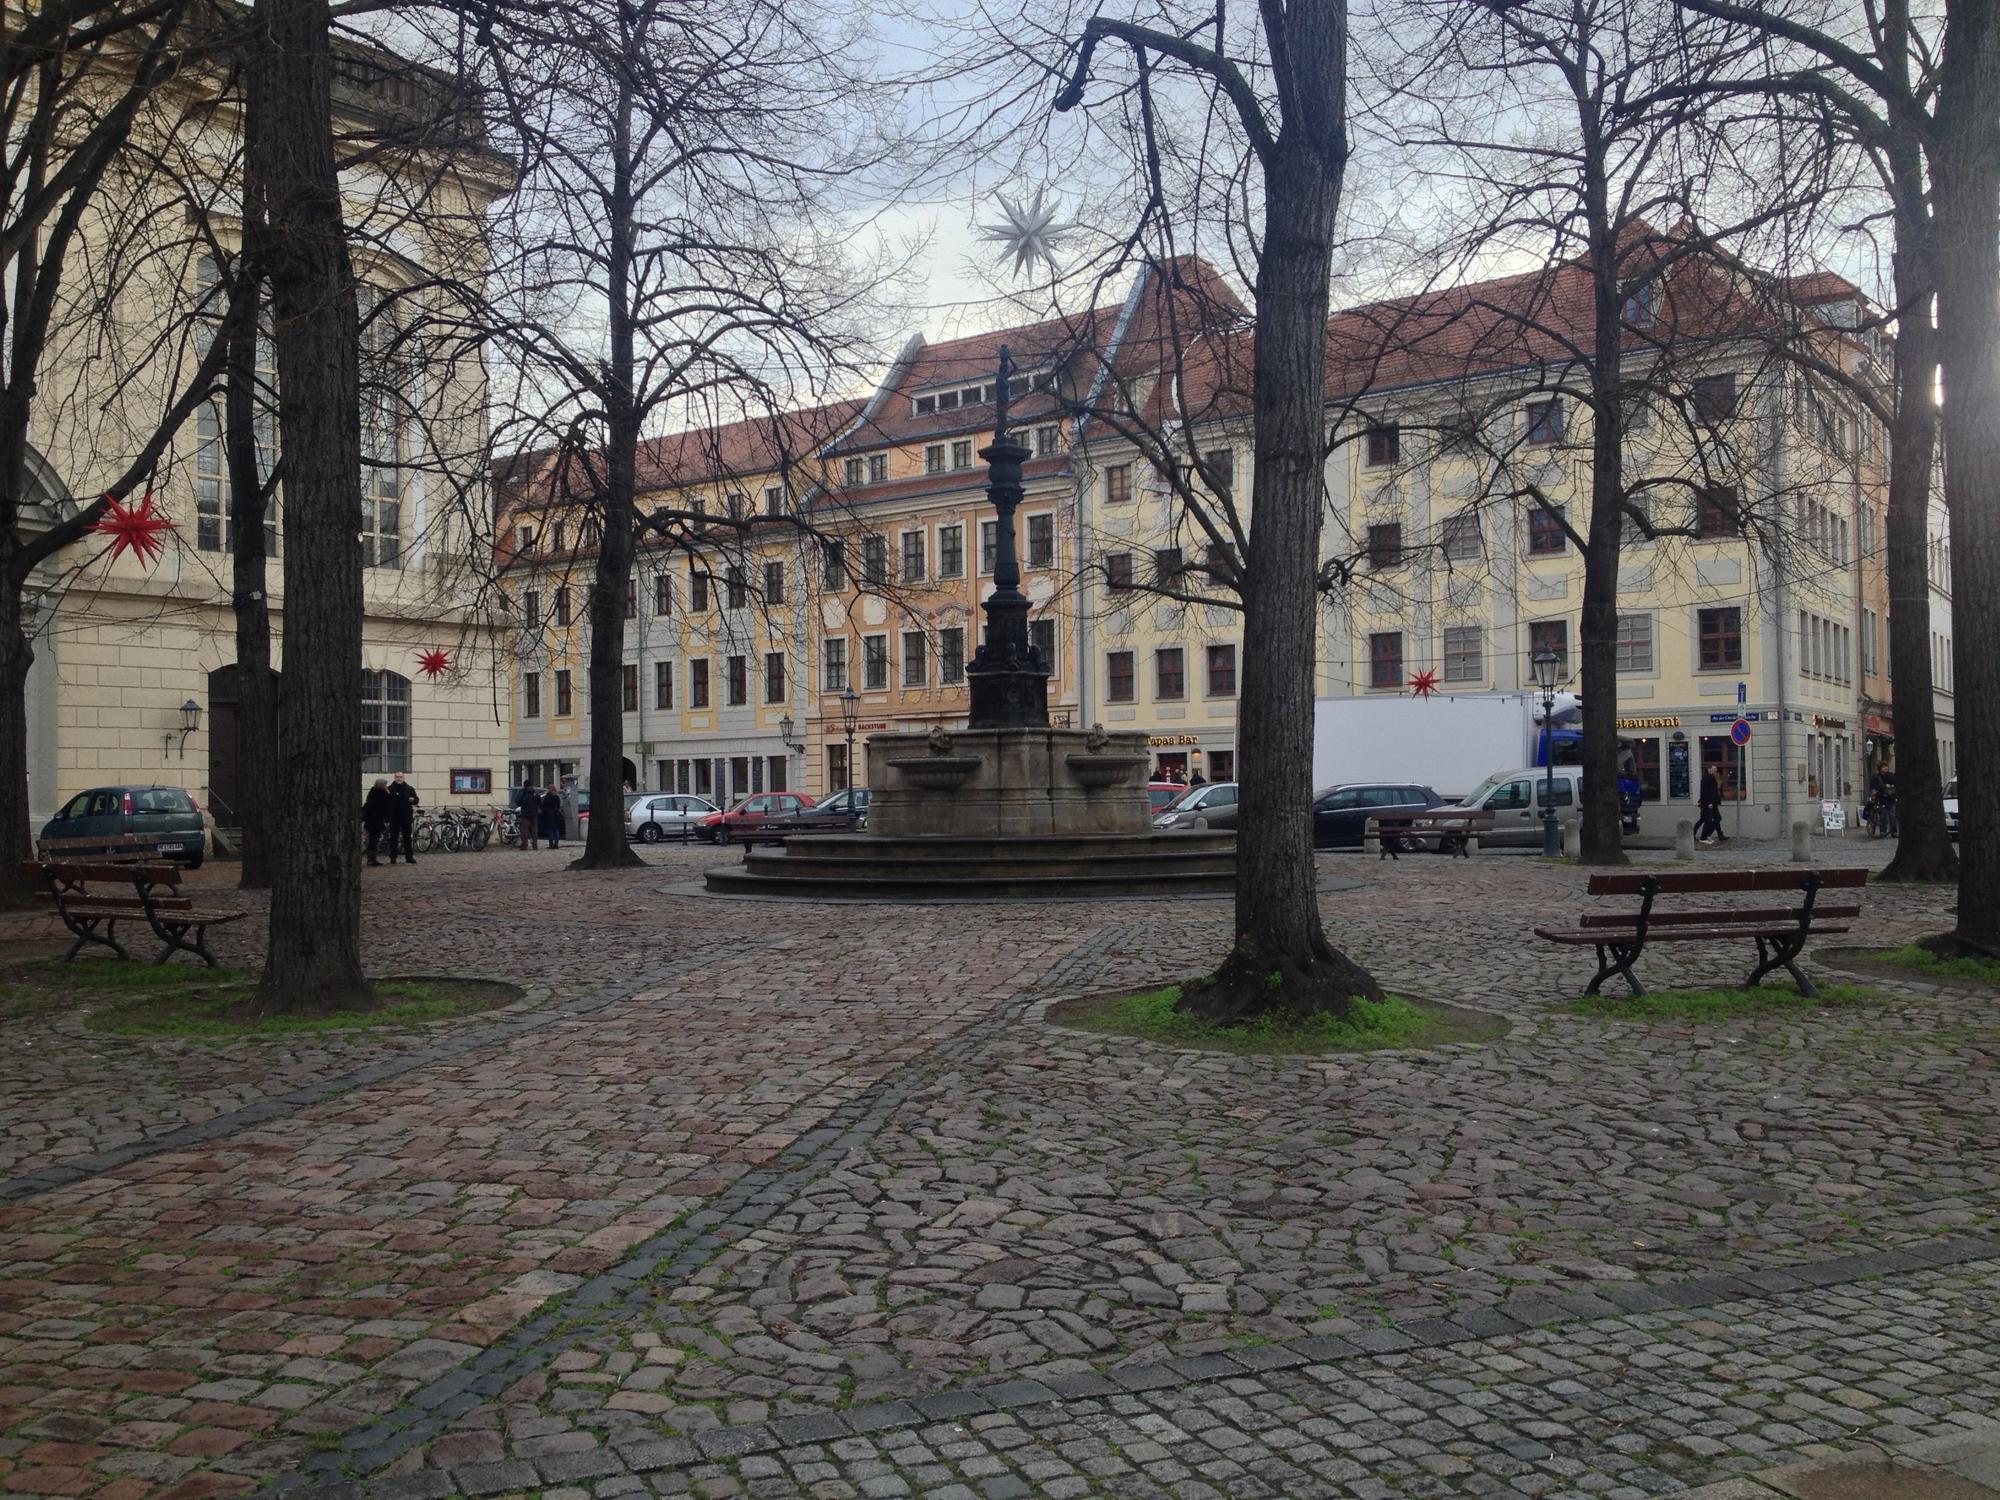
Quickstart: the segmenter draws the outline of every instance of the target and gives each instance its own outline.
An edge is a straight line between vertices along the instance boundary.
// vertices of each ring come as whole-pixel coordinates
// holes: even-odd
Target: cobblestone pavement
[[[1522,858],[1326,862],[1361,885],[1323,895],[1330,931],[1396,989],[1505,1013],[1515,1029],[1489,1047],[1287,1061],[1189,1054],[1054,1029],[1039,1018],[1054,997],[1172,977],[1212,964],[1229,934],[1227,902],[921,907],[720,901],[682,893],[712,851],[670,849],[647,872],[570,876],[554,855],[497,850],[369,874],[371,968],[512,978],[528,995],[506,1011],[394,1036],[216,1046],[94,1036],[71,1014],[12,1017],[0,1089],[0,1492],[188,1496],[353,1480],[385,1495],[690,1486],[705,1494],[1191,1494],[1655,1493],[1872,1435],[1894,1446],[1995,1411],[1992,1260],[1926,1272],[1929,1258],[2000,1254],[2000,998],[1898,983],[1883,1004],[1729,1023],[1644,1026],[1557,1013],[1588,967],[1528,937],[1535,920],[1579,905],[1584,871]],[[1890,942],[1944,927],[1948,891],[1871,888],[1854,942]],[[1726,979],[1748,964],[1714,954],[1645,965],[1649,980]],[[1523,1421],[1570,1428],[1534,1463],[1505,1447]],[[1666,1441],[1680,1408],[1705,1413],[1693,1446]],[[232,928],[230,959],[255,961],[257,921]],[[1848,844],[1821,856],[1877,864],[1884,846]],[[1816,1266],[1831,1290],[1774,1274]]]

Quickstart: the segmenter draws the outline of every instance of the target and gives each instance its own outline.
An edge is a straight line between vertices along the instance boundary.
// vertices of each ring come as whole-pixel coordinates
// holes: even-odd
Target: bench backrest
[[[158,856],[161,848],[160,840],[155,835],[125,834],[37,839],[36,844],[37,857],[43,859],[54,859],[81,853],[97,854],[113,860],[144,859]]]
[[[1650,878],[1659,894],[1688,894],[1772,892],[1803,892],[1808,877],[1817,877],[1819,889],[1860,888],[1866,884],[1867,871],[1863,868],[1811,869],[1770,868],[1753,870],[1659,871],[1630,870],[1592,874],[1588,883],[1588,893],[1593,896],[1639,895]]]
[[[141,878],[150,886],[179,887],[183,873],[182,866],[166,861],[149,862],[105,860],[43,860],[24,863],[24,869],[39,875],[45,874],[66,887],[82,887],[94,883],[129,889]]]
[[[1497,815],[1490,809],[1467,809],[1445,806],[1427,810],[1404,812],[1386,812],[1370,816],[1370,821],[1378,823],[1431,823],[1461,825],[1491,824]]]

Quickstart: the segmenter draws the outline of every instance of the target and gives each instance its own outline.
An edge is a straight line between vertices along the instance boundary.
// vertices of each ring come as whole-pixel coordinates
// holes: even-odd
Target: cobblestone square
[[[1634,1023],[1559,1010],[1590,976],[1588,957],[1535,942],[1532,926],[1581,907],[1585,871],[1535,858],[1322,858],[1328,932],[1397,992],[1503,1014],[1513,1029],[1491,1045],[1298,1059],[1191,1053],[1050,1026],[1053,1000],[1169,980],[1213,965],[1229,938],[1227,901],[914,906],[749,902],[698,895],[698,871],[737,852],[657,847],[640,873],[571,875],[566,852],[496,850],[367,872],[373,972],[501,978],[524,988],[515,1006],[417,1030],[214,1043],[92,1033],[73,1009],[10,1016],[0,1081],[0,1492],[51,1495],[350,1495],[1271,1496],[1764,1494],[1769,1471],[1853,1453],[1912,1454],[1972,1486],[2000,1422],[2000,996],[1840,974],[1807,949],[1808,971],[1879,988],[1880,1003],[1718,1022]],[[1896,943],[1946,927],[1949,891],[1870,886],[1851,943]],[[1649,983],[1738,981],[1748,960],[1697,944],[1642,964]],[[1880,863],[1885,845],[1815,842],[1823,863]],[[255,963],[262,922],[227,929],[223,962]],[[6,918],[0,944],[28,953],[53,926]]]

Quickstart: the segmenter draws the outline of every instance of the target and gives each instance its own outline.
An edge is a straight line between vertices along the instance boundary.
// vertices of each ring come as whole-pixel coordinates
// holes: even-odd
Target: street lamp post
[[[1543,705],[1541,751],[1545,769],[1542,816],[1543,826],[1543,856],[1560,857],[1562,850],[1561,837],[1555,810],[1553,788],[1553,732],[1552,717],[1559,662],[1555,653],[1545,647],[1533,653],[1531,660],[1533,680],[1542,693]]]
[[[854,757],[854,740],[858,720],[859,696],[850,685],[841,692],[839,699],[846,743],[846,753],[844,765],[847,796],[847,818],[851,827],[855,821],[855,799],[852,794],[854,783],[853,767]]]

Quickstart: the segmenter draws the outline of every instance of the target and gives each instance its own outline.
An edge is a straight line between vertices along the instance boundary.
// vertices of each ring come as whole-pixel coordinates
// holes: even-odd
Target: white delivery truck
[[[1538,693],[1442,693],[1429,696],[1393,696],[1320,699],[1315,702],[1314,788],[1354,782],[1383,782],[1426,785],[1449,801],[1464,797],[1494,771],[1537,764],[1542,701]],[[1558,725],[1577,710],[1574,694],[1556,694],[1555,718]]]

